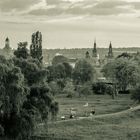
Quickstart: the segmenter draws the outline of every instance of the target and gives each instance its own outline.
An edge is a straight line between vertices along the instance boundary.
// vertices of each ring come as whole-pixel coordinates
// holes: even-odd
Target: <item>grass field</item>
[[[105,95],[101,96],[93,95],[95,96],[91,96],[86,99],[82,98],[78,98],[70,99],[60,96],[56,98],[58,102],[59,100],[60,106],[60,111],[58,115],[58,121],[56,122],[49,123],[49,134],[61,139],[76,140],[139,140],[140,138],[140,110],[138,109],[137,109],[133,111],[127,111],[129,108],[133,103],[134,102],[130,99],[129,95],[120,95],[114,100],[112,100],[110,96]],[[72,120],[68,119],[69,115],[69,109],[72,107],[77,108],[77,115],[78,117],[85,116],[85,108],[82,106],[87,102],[89,103],[89,107],[87,108],[87,112],[90,112],[92,104],[96,106],[96,115],[90,118],[78,119],[74,119]],[[59,121],[62,115],[66,116],[68,120],[63,121]],[[115,112],[120,112],[124,110],[127,110],[121,113],[117,113]],[[111,115],[100,115],[102,114],[113,114]]]
[[[58,118],[59,120],[61,116],[66,116],[68,118],[70,114],[70,108],[74,108],[77,109],[77,115],[78,117],[82,117],[86,115],[87,112],[89,114],[93,107],[94,105],[95,107],[96,115],[102,114],[106,114],[110,113],[119,112],[119,111],[127,109],[133,102],[134,101],[130,100],[130,95],[120,95],[114,100],[112,100],[111,96],[107,95],[93,95],[86,98],[82,97],[83,98],[72,98],[74,99],[65,98],[63,94],[63,96],[56,97],[56,99],[59,103],[59,108],[60,108],[58,116]],[[84,106],[88,101],[89,106],[88,107],[84,107]]]

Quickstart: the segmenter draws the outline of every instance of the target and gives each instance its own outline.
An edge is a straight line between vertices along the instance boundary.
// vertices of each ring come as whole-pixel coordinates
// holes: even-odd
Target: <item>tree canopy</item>
[[[85,59],[81,59],[83,60],[80,60],[77,62],[73,71],[72,78],[73,76],[73,80],[75,84],[82,84],[93,80],[95,72],[94,68],[92,67],[90,63],[88,63]]]
[[[107,64],[103,67],[102,71],[105,77],[108,78],[114,82],[118,83],[119,89],[124,91],[125,90],[130,86],[136,86],[137,82],[138,84],[139,78],[140,70],[138,66],[138,63],[135,61],[128,60],[128,59],[119,58]]]

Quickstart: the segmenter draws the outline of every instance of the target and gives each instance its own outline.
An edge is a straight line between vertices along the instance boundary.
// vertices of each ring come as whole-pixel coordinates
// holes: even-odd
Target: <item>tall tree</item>
[[[29,55],[27,47],[28,43],[26,42],[20,42],[19,41],[17,50],[14,51],[14,55],[18,58],[22,58],[27,59]]]
[[[112,80],[112,81],[117,83],[119,87],[119,89],[124,91],[130,86],[136,86],[136,85],[139,80],[139,78],[140,70],[139,70],[137,62],[132,61],[127,59],[119,58],[107,64],[103,67],[102,71],[104,74],[104,76]]]
[[[83,84],[87,82],[92,81],[94,77],[95,71],[91,65],[92,64],[88,63],[85,59],[81,59],[83,60],[80,60],[77,62],[73,71],[73,79],[75,84]]]

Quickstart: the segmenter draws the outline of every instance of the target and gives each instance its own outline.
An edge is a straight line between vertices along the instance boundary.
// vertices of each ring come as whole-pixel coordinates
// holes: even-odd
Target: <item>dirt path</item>
[[[140,109],[140,105],[137,106],[126,110],[124,110],[119,112],[107,114],[96,115],[88,117],[79,117],[74,119],[62,120],[54,122],[53,123],[55,124],[63,122],[70,122],[79,120],[88,119],[92,119],[96,118],[94,119],[99,118],[108,117],[115,116],[127,113],[135,111]],[[48,123],[50,124],[53,122]]]

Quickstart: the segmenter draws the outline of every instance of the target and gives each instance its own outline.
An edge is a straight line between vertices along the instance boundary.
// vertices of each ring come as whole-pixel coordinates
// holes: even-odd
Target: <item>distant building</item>
[[[114,57],[112,47],[112,43],[110,42],[108,55],[108,58],[113,58]]]
[[[96,58],[97,56],[97,48],[96,39],[94,42],[94,45],[92,53],[92,57]]]
[[[107,63],[115,59],[114,58],[114,57],[112,44],[110,41],[108,53],[105,57],[105,63]]]
[[[78,59],[76,58],[68,58],[66,57],[62,54],[56,53],[52,61],[52,65],[55,65],[61,63],[68,63],[74,68],[76,63]]]
[[[10,41],[8,37],[7,37],[5,41],[5,46],[4,47],[0,53],[0,55],[2,55],[6,57],[7,58],[9,58],[13,56],[13,52],[11,47],[10,46]]]
[[[3,48],[4,52],[9,53],[11,52],[10,41],[8,37],[7,37],[5,41],[5,47]]]
[[[88,51],[87,51],[85,55],[85,58],[88,59],[90,58],[90,55]]]
[[[97,46],[96,41],[95,39],[93,48],[92,53],[92,57],[90,57],[90,55],[88,51],[87,51],[85,55],[87,55],[85,57],[90,64],[94,66],[100,66],[100,57],[97,51]]]
[[[62,54],[56,53],[52,61],[52,65],[56,65],[60,63],[68,63],[68,58],[66,57]]]
[[[74,69],[76,63],[78,59],[76,58],[70,58],[69,57],[68,62]]]

